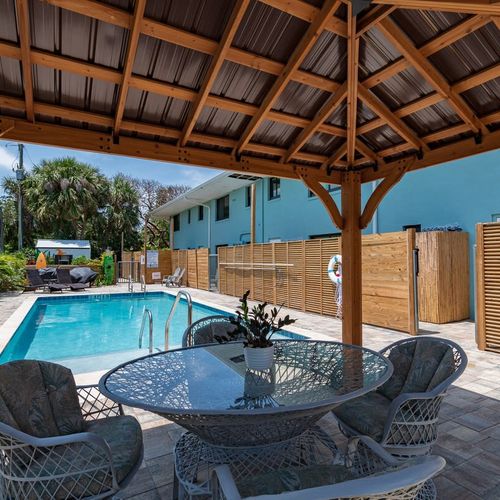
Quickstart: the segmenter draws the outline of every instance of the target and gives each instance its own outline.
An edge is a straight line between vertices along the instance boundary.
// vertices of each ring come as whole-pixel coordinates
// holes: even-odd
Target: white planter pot
[[[262,348],[244,347],[244,355],[247,368],[253,370],[262,371],[270,369],[272,367],[274,360],[274,346]]]

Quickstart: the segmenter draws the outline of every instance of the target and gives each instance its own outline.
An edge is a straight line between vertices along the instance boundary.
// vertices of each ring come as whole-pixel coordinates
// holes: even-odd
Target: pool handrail
[[[142,319],[141,327],[139,337],[139,348],[142,349],[142,343],[146,316],[148,316],[149,332],[149,354],[153,353],[154,344],[153,337],[153,318],[150,309],[144,308]]]
[[[174,315],[176,308],[182,297],[184,297],[186,300],[188,308],[188,314],[187,327],[191,326],[192,322],[192,299],[190,294],[187,291],[181,290],[177,294],[175,300],[165,324],[165,350],[168,351],[169,339],[169,333],[170,325]]]

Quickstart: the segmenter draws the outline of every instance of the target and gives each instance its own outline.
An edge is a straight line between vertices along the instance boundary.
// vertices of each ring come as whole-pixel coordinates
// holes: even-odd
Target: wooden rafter
[[[353,14],[353,8],[352,3],[348,3],[348,15],[347,28],[348,32],[347,43],[347,162],[350,166],[354,161],[355,157],[356,145],[357,107],[358,91],[358,69],[359,47],[359,39],[356,35],[356,24],[357,18]]]
[[[242,134],[236,152],[240,154],[260,125],[266,118],[267,114],[271,109],[274,103],[290,81],[293,74],[300,66],[324,29],[325,25],[333,15],[340,5],[341,0],[326,0],[322,8],[317,14],[304,35],[290,57],[282,73],[278,76],[270,90],[265,97],[258,111],[253,117]]]
[[[324,167],[337,164],[346,154],[347,152],[347,142],[344,143],[344,144],[337,149],[323,165]]]
[[[410,166],[411,159],[408,163],[409,164],[399,167],[386,177],[383,180],[376,188],[368,200],[363,210],[360,220],[360,228],[363,229],[367,227],[372,219],[375,212],[383,199],[388,193],[402,178]]]
[[[362,36],[376,25],[376,24],[389,15],[396,9],[396,6],[384,5],[379,5],[373,7],[357,21],[356,32],[356,37],[360,37]]]
[[[346,96],[347,92],[347,84],[345,83],[333,94],[330,97],[324,104],[309,125],[302,130],[287,151],[284,160],[287,161],[296,154],[309,139],[320,127],[328,117],[330,117],[337,107],[342,103]]]
[[[180,145],[184,146],[187,142],[192,131],[206,102],[208,96],[214,82],[224,62],[225,57],[229,49],[243,17],[251,0],[238,0],[234,6],[220,42],[214,55],[202,85],[197,94],[196,98],[191,106],[190,112],[184,126],[180,140]]]
[[[406,57],[411,63],[434,88],[439,93],[446,98],[455,111],[462,120],[469,125],[474,132],[479,132],[488,133],[488,129],[480,122],[468,105],[459,94],[454,91],[442,75],[430,62],[426,57],[422,55],[405,33],[390,18],[386,18],[379,23],[378,27],[386,37],[402,55]]]
[[[27,0],[16,0],[16,6],[20,44],[20,55],[22,66],[22,74],[24,95],[26,106],[26,116],[29,121],[34,121],[33,98],[33,84],[30,51],[30,32],[29,9]]]
[[[420,47],[419,50],[424,57],[428,57],[446,47],[451,45],[462,38],[486,25],[491,21],[489,17],[476,15],[478,16],[472,16],[458,23]],[[403,57],[371,75],[363,81],[364,87],[371,88],[399,73],[411,67],[411,62]]]
[[[116,137],[119,135],[127,98],[130,78],[131,77],[139,40],[146,2],[146,0],[136,0],[134,10],[133,21],[129,35],[128,43],[124,66],[118,99],[116,107],[115,118],[113,130]]]
[[[481,14],[495,16],[500,16],[500,3],[489,0],[405,0],[372,0],[373,4],[386,5],[394,5],[399,8],[406,9],[429,10],[434,11],[475,14]]]
[[[300,177],[304,183],[320,200],[326,209],[333,223],[341,230],[343,229],[343,218],[335,202],[330,194],[316,179],[310,178],[307,172],[301,169],[299,172]]]
[[[373,162],[377,163],[383,163],[385,162],[383,158],[378,154],[376,153],[366,145],[358,138],[356,140],[356,149],[368,159]]]
[[[428,150],[427,146],[400,118],[396,117],[390,109],[376,96],[361,84],[360,83],[358,90],[358,96],[363,102],[405,140],[418,149]]]
[[[141,30],[144,35],[206,54],[213,56],[218,49],[218,41],[144,17]],[[97,19],[101,21],[128,29],[132,22],[132,15],[121,9],[105,5],[93,0],[45,0],[49,3],[64,9]],[[226,53],[225,59],[232,62],[274,75],[278,75],[282,72],[285,65],[281,62],[234,47],[230,47]],[[332,93],[338,88],[339,84],[327,78],[300,70],[297,70],[291,79]],[[329,27],[332,28],[342,23],[342,35],[346,37],[345,22],[337,18]],[[305,3],[307,11],[315,12],[320,9]],[[291,4],[303,3],[295,1]],[[281,8],[286,4],[281,3]]]

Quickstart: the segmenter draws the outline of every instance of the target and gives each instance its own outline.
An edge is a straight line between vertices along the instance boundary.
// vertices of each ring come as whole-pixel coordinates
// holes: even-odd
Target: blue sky
[[[144,178],[156,180],[164,184],[183,184],[191,186],[196,186],[221,172],[207,168],[189,166],[171,163],[165,163],[113,155],[85,152],[69,149],[42,146],[26,144],[24,162],[27,169],[44,159],[50,159],[65,156],[74,156],[80,161],[85,162],[97,167],[107,176],[111,176],[117,173],[122,173],[138,178]],[[17,163],[17,143],[0,141],[0,179],[13,173],[10,168]]]

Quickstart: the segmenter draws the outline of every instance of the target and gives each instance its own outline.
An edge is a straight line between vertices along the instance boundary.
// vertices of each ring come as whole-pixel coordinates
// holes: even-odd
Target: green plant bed
[[[18,255],[0,254],[0,292],[15,290],[24,288],[26,283],[25,272],[25,267],[26,261],[24,257]]]

